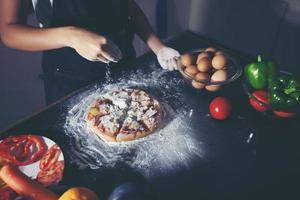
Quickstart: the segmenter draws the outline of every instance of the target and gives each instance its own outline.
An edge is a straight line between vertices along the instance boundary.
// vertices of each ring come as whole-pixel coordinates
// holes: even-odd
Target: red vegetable
[[[55,163],[58,159],[61,153],[61,150],[59,146],[55,144],[56,145],[54,145],[45,153],[40,162],[40,164],[39,166],[41,170],[45,170]]]
[[[40,167],[40,171],[37,176],[37,181],[41,183],[45,186],[56,184],[61,180],[63,176],[64,162],[62,161],[58,161],[58,159],[61,153],[61,150],[58,145],[55,144],[48,150],[42,158],[39,167]]]
[[[42,170],[38,173],[37,177],[37,181],[44,185],[44,186],[48,186],[56,184],[61,180],[63,176],[64,162],[62,161],[58,161],[48,167],[46,170]]]
[[[267,92],[262,90],[257,90],[259,91],[254,91],[252,94],[254,98],[250,98],[249,103],[250,101],[251,106],[256,110],[260,112],[264,112],[268,110],[269,101],[268,97],[268,93]]]
[[[211,116],[215,119],[220,120],[224,120],[228,118],[231,113],[232,107],[230,102],[227,98],[223,97],[217,97],[211,102],[209,108]]]
[[[46,151],[47,150],[47,146],[42,138],[43,137],[32,135],[24,135],[20,136],[10,136],[0,142],[0,156],[7,160],[13,164],[19,166],[23,166],[31,164],[39,160]]]
[[[281,111],[273,111],[274,114],[279,117],[286,118],[294,117],[296,114],[297,113],[293,113]]]
[[[30,199],[35,200],[57,200],[58,196],[53,193],[45,188],[43,186],[32,180],[21,172],[17,167],[14,167],[10,165],[6,165],[1,168],[0,173],[0,178],[11,188],[20,195],[21,195]]]
[[[0,189],[0,195],[1,193],[0,198],[0,200],[12,200],[16,198],[17,196],[15,192],[9,187],[5,187],[5,188]]]

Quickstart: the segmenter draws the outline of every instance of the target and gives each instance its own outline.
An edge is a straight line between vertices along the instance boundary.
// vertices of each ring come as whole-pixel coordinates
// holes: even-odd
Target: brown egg
[[[193,80],[192,83],[193,88],[197,89],[201,89],[205,88],[205,84],[197,82],[198,81]]]
[[[216,55],[212,60],[212,65],[215,69],[219,70],[224,68],[226,66],[227,62],[227,57],[226,59],[225,55],[221,54],[220,55]]]
[[[209,48],[206,48],[205,52],[211,52],[216,53],[217,52],[216,48],[212,47],[207,47]]]
[[[199,73],[198,72],[194,78],[195,80],[200,81],[209,81],[210,79],[210,77],[208,73],[204,73],[200,72]]]
[[[196,66],[192,65],[191,65],[187,67],[186,68],[184,72],[188,75],[192,77],[193,77],[199,72]]]
[[[199,54],[197,58],[196,64],[198,64],[201,59],[207,57],[209,57],[209,54],[207,52],[203,52]]]
[[[206,90],[213,92],[220,90],[221,86],[219,85],[208,85],[204,88],[206,88]]]
[[[197,65],[198,70],[201,72],[207,72],[211,67],[211,62],[208,57],[203,57],[205,58],[200,59]]]
[[[218,51],[214,54],[217,55],[222,55],[220,54],[224,55],[225,54],[221,51]]]
[[[205,85],[207,84],[199,82],[200,81],[209,81],[210,77],[207,73],[205,73],[199,72],[199,74],[198,72],[194,78],[195,80],[192,81],[192,86],[197,89],[201,89],[205,88]]]
[[[192,65],[193,60],[193,56],[190,54],[188,53],[181,56],[181,62],[183,66],[188,66]]]
[[[211,79],[211,83],[215,82],[219,82],[224,81],[227,79],[227,71],[225,70],[220,70],[216,71],[212,76]],[[221,87],[221,85],[212,85],[214,84],[206,86],[206,89],[209,91],[218,91]]]
[[[227,75],[228,75],[226,70],[217,70],[211,77],[211,81],[217,81],[215,82],[225,81],[227,79]]]

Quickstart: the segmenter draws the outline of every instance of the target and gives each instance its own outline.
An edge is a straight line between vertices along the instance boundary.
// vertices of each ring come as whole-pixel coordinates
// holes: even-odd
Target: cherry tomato
[[[215,119],[220,120],[224,120],[228,118],[231,113],[232,107],[230,102],[227,98],[223,97],[217,97],[211,102],[209,108],[211,116]]]
[[[266,112],[268,109],[269,101],[268,97],[268,93],[266,91],[262,90],[257,90],[259,91],[255,91],[252,93],[253,97],[254,98],[250,98],[249,101],[252,107],[256,110],[260,112]]]
[[[286,118],[294,117],[296,114],[297,113],[293,113],[281,111],[274,111],[276,110],[273,111],[274,115],[275,115],[279,117]]]

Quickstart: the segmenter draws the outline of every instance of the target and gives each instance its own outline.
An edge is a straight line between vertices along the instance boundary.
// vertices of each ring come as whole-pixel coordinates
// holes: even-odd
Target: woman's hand
[[[178,69],[179,63],[179,59],[180,55],[178,51],[176,50],[165,46],[160,49],[157,54],[157,58],[159,62],[159,63],[163,69],[166,69],[171,71],[176,70]]]
[[[120,50],[113,42],[108,39],[104,37],[80,28],[76,28],[72,27],[70,38],[68,46],[76,50],[77,53],[83,57],[90,61],[100,61],[105,63],[114,62],[118,62],[121,58],[122,60],[122,54]]]

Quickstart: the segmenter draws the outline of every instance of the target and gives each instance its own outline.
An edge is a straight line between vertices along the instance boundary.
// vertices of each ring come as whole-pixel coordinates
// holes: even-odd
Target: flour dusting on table
[[[184,104],[181,84],[183,84],[181,79],[175,77],[169,78],[168,73],[158,68],[151,73],[145,75],[142,71],[138,71],[132,75],[120,79],[100,86],[97,85],[92,89],[81,94],[72,100],[71,104],[64,128],[65,132],[70,138],[70,145],[69,154],[72,161],[82,168],[98,169],[118,166],[120,164],[126,165],[139,172],[148,178],[158,176],[162,174],[168,175],[184,168],[192,167],[194,161],[198,158],[202,158],[204,154],[201,149],[201,143],[193,132],[190,127],[190,119],[188,106]],[[124,88],[137,88],[144,89],[160,101],[163,107],[164,117],[161,127],[150,136],[133,141],[120,143],[108,143],[104,141],[98,136],[88,129],[85,119],[88,108],[99,96],[104,94],[109,91],[121,89]]]

